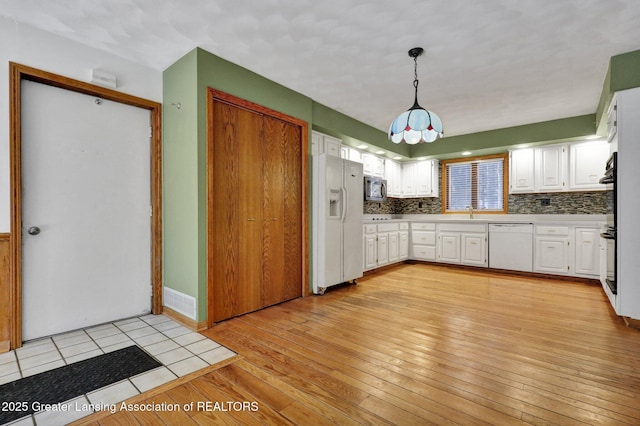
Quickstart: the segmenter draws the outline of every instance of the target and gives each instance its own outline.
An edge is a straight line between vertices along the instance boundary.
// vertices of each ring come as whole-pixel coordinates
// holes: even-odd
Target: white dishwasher
[[[530,223],[521,224],[509,223],[499,223],[497,224],[489,224],[489,267],[499,269],[533,272],[533,225]]]

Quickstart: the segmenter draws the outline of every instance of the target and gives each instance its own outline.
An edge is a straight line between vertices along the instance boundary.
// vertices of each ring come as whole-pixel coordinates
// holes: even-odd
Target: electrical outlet
[[[540,199],[540,205],[543,206],[550,206],[550,199],[548,198],[542,198],[544,199]]]

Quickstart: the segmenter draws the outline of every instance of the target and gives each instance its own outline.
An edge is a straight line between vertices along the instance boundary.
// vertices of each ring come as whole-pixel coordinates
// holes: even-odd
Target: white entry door
[[[23,341],[150,312],[151,306],[150,137],[150,111],[30,81],[23,81],[21,99],[22,165],[22,267]]]

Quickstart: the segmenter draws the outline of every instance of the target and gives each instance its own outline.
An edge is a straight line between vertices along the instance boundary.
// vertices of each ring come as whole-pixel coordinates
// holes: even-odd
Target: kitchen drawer
[[[552,226],[544,225],[542,226],[536,226],[535,231],[535,235],[547,235],[568,236],[569,234],[569,226]]]
[[[436,224],[434,223],[412,223],[411,225],[411,229],[414,230],[422,230],[435,231],[436,229]]]
[[[487,224],[471,224],[447,223],[443,223],[438,225],[438,231],[451,232],[476,232],[483,233],[487,232]]]
[[[398,231],[398,223],[386,223],[384,224],[378,224],[377,227],[377,232],[391,232]]]
[[[403,223],[398,223],[399,230],[408,230],[409,228],[409,223],[407,222],[401,222]]]
[[[364,233],[367,234],[375,234],[376,232],[377,226],[374,224],[365,224],[364,227]]]
[[[413,245],[412,248],[413,255],[412,256],[413,259],[421,260],[425,260],[436,261],[436,246]]]
[[[436,231],[420,231],[412,230],[412,244],[429,245],[434,245],[435,247],[436,241]]]

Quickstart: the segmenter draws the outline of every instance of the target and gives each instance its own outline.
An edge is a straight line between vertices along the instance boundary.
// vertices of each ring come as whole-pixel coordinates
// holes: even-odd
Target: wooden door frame
[[[302,222],[301,249],[302,268],[301,273],[302,297],[309,296],[309,215],[308,211],[309,173],[308,158],[309,152],[308,141],[309,131],[307,122],[303,120],[235,96],[207,86],[206,100],[207,134],[207,211],[212,204],[216,183],[214,179],[213,169],[215,165],[215,160],[212,145],[212,140],[214,133],[214,122],[212,114],[215,101],[219,101],[260,114],[270,116],[292,124],[300,126],[301,130],[301,207],[300,213]],[[213,326],[213,291],[211,290],[210,273],[211,262],[207,261],[208,265],[207,292],[207,327]],[[215,237],[211,215],[207,213],[207,253],[213,253]]]
[[[151,120],[150,185],[152,210],[151,223],[151,257],[152,313],[157,314],[162,313],[162,173],[161,104],[155,102],[59,75],[16,63],[10,62],[9,84],[10,88],[10,204],[11,223],[10,242],[10,295],[9,306],[11,314],[11,349],[22,346],[22,195],[21,146],[22,142],[21,131],[21,82],[25,80],[39,83],[144,109],[149,110]]]

